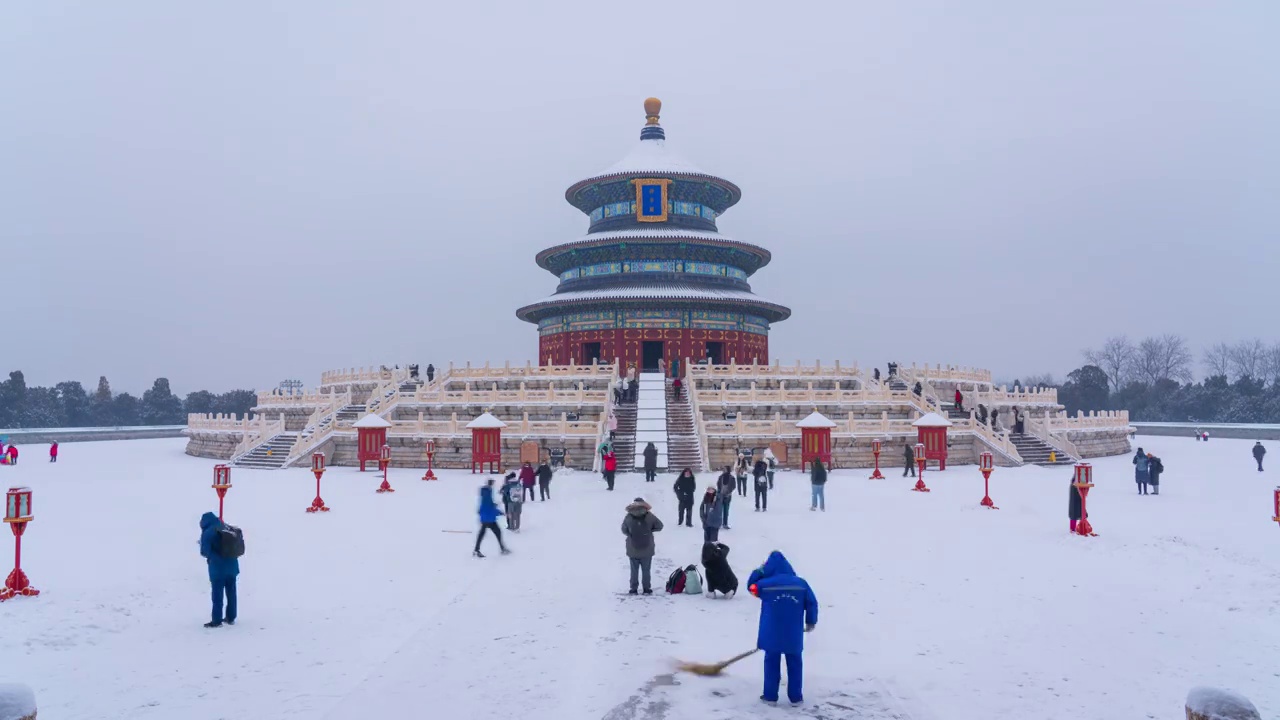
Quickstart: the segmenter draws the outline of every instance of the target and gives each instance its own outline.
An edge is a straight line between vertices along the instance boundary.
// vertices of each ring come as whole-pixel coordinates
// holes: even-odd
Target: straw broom
[[[681,662],[677,664],[677,670],[680,671],[702,676],[718,676],[729,666],[756,653],[758,649],[753,649],[718,663],[707,664],[701,663]]]

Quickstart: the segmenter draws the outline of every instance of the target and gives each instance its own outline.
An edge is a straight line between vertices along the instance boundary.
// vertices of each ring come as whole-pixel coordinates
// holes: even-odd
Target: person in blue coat
[[[218,554],[215,544],[217,533],[223,526],[217,515],[207,511],[200,520],[201,535],[200,540],[200,553],[207,561],[209,578],[212,591],[212,620],[204,626],[208,628],[220,627],[223,623],[234,625],[237,615],[237,602],[236,581],[239,571],[238,559],[233,557],[224,557]],[[225,618],[223,611],[224,594],[226,602]]]
[[[491,530],[498,540],[501,552],[504,556],[510,552],[504,545],[501,532],[497,524],[497,518],[503,515],[502,511],[498,508],[494,500],[493,486],[495,482],[493,478],[488,478],[485,485],[480,489],[478,513],[481,526],[475,545],[473,556],[481,558],[485,557],[480,551],[481,543],[487,531]]]
[[[757,647],[764,652],[764,694],[760,697],[764,702],[777,703],[781,676],[781,660],[785,655],[788,675],[788,698],[793,705],[803,702],[803,634],[814,629],[819,618],[816,597],[806,581],[799,577],[781,552],[773,551],[763,565],[752,572],[748,580],[748,590],[762,601],[758,634]]]

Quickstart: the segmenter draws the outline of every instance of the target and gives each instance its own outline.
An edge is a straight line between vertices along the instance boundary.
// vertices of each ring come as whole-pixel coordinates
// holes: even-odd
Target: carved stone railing
[[[243,431],[242,439],[237,445],[232,454],[230,462],[234,463],[257,447],[285,431],[285,419],[282,414],[276,421],[267,421],[265,416],[259,415],[249,422]]]
[[[458,404],[465,405],[491,405],[506,404],[511,405],[541,403],[545,404],[586,406],[603,405],[611,394],[607,388],[587,389],[581,380],[576,387],[557,388],[553,382],[549,387],[529,389],[523,381],[517,388],[499,389],[496,382],[492,382],[489,390],[474,389],[470,381],[461,388],[446,388],[442,386],[423,387],[412,393],[401,393],[399,402],[411,404],[428,405]]]
[[[798,361],[793,365],[782,365],[778,360],[771,364],[740,364],[732,362],[718,365],[692,364],[687,357],[684,362],[689,380],[762,378],[826,378],[833,377],[856,378],[861,376],[857,364],[843,366],[838,360],[832,365],[823,365],[819,360],[815,365],[807,366]]]

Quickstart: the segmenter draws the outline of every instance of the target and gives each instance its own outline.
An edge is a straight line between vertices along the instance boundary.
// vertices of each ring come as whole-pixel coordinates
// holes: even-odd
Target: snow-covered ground
[[[38,446],[23,446],[22,465],[0,468],[0,484],[33,486],[35,518],[25,537],[24,567],[43,595],[0,603],[0,680],[33,686],[44,718],[579,718],[640,719],[786,717],[1009,720],[1178,718],[1188,689],[1199,684],[1230,687],[1251,698],[1267,718],[1280,713],[1280,529],[1269,519],[1276,472],[1257,474],[1246,441],[1142,438],[1166,466],[1160,496],[1137,497],[1128,457],[1098,460],[1089,507],[1098,538],[1067,535],[1067,469],[996,469],[991,486],[999,511],[981,509],[982,478],[971,465],[928,475],[932,494],[913,493],[900,477],[871,482],[864,471],[836,472],[827,487],[828,512],[810,513],[806,479],[780,472],[768,513],[753,513],[750,499],[736,499],[724,541],[740,580],[773,549],[783,550],[816,590],[822,615],[806,651],[806,709],[760,706],[761,661],[752,657],[715,679],[670,675],[672,658],[712,662],[754,647],[758,602],[745,593],[731,600],[682,597],[625,598],[627,568],[619,528],[627,500],[644,495],[664,522],[653,571],[658,588],[674,565],[698,562],[702,531],[677,527],[670,475],[646,486],[640,475],[623,475],[614,494],[589,472],[556,476],[551,503],[529,503],[510,557],[471,558],[478,476],[449,471],[439,483],[422,483],[420,470],[391,470],[395,494],[377,495],[377,474],[336,467],[325,476],[323,495],[333,512],[307,515],[315,483],[307,471],[234,471],[226,518],[245,531],[238,626],[206,630],[209,586],[197,545],[199,515],[216,506],[210,461],[183,456],[183,439],[64,444],[57,465],[46,463]],[[0,574],[7,572],[12,545],[7,532],[0,539]]]

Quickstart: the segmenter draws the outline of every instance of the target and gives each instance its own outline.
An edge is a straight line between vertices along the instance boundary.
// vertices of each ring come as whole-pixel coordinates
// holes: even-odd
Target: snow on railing
[[[407,368],[388,368],[384,366],[377,368],[362,368],[335,370],[323,372],[321,376],[321,386],[349,384],[368,384],[397,379],[401,382],[408,380],[409,372]]]
[[[509,361],[500,366],[492,366],[486,361],[483,366],[473,367],[469,361],[462,367],[455,366],[451,361],[447,370],[454,379],[462,379],[547,378],[612,378],[618,375],[616,364],[594,364],[584,365],[571,362],[567,365],[535,365],[527,361],[524,366],[512,366]]]
[[[787,388],[787,380],[779,381],[779,389],[760,390],[753,381],[749,389],[729,389],[726,381],[721,381],[719,389],[702,387],[697,389],[699,400],[703,405],[794,404],[803,405],[820,403],[827,404],[908,403],[910,391],[894,391],[886,385],[859,382],[856,389],[831,388],[825,389],[814,388],[812,383],[806,383],[803,388]]]
[[[943,366],[939,363],[932,366],[926,363],[922,367],[913,362],[909,368],[898,366],[901,372],[909,372],[912,376],[926,381],[947,382],[955,383],[960,382],[983,383],[989,384],[993,381],[991,371],[971,367]]]
[[[496,382],[492,382],[490,390],[476,390],[469,381],[460,389],[447,389],[442,386],[429,388],[423,387],[412,393],[401,393],[399,402],[432,405],[452,404],[483,405],[541,403],[559,405],[602,405],[611,394],[607,388],[587,389],[584,382],[579,382],[576,388],[571,386],[566,389],[557,388],[553,380],[546,389],[529,389],[522,380],[518,388],[510,389],[499,389]]]
[[[277,390],[261,392],[257,393],[257,407],[303,406],[328,405],[335,392],[331,388],[329,392],[321,390],[311,390],[294,394],[282,393]]]
[[[740,364],[733,361],[727,364],[693,364],[687,357],[685,361],[686,375],[691,380],[699,380],[727,378],[817,377],[860,377],[860,372],[856,363],[852,365],[843,365],[837,360],[834,364],[825,366],[818,360],[815,365],[807,366],[798,360],[794,365],[783,365],[777,360],[772,364]]]
[[[288,467],[302,458],[307,456],[331,437],[335,426],[337,413],[343,408],[351,404],[352,398],[351,389],[339,394],[330,394],[328,404],[317,407],[308,420],[288,452],[285,467]]]
[[[964,392],[966,404],[985,404],[988,408],[997,407],[1027,406],[1036,405],[1059,405],[1057,392],[1056,388],[1026,388],[1010,391],[1005,386],[988,391]]]
[[[285,419],[283,413],[276,421],[272,422],[266,420],[265,416],[261,415],[248,422],[243,430],[243,437],[233,452],[229,462],[235,462],[258,446],[266,442],[285,431]]]
[[[700,453],[700,465],[699,472],[710,472],[710,460],[708,434],[703,419],[700,407],[701,393],[694,382],[682,383],[690,407],[695,435]]]

